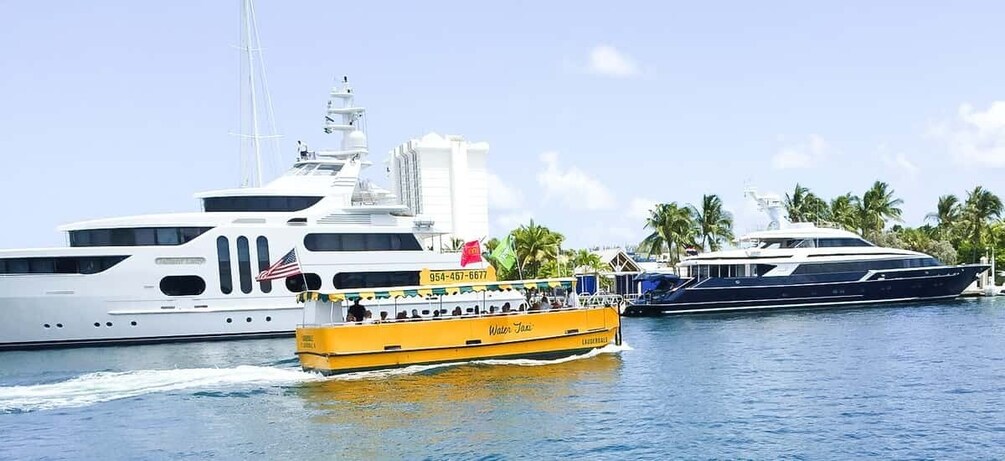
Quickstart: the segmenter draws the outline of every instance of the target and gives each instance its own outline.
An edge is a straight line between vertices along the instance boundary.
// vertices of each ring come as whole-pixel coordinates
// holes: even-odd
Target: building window
[[[219,264],[220,286],[222,294],[229,294],[233,291],[232,278],[232,274],[230,256],[229,241],[227,237],[221,236],[217,240],[218,260]]]
[[[160,282],[160,289],[166,296],[196,296],[201,294],[205,291],[206,285],[204,280],[200,277],[192,275],[184,276],[168,276],[163,278]]]
[[[237,238],[237,245],[239,276],[241,291],[246,294],[252,292],[252,286],[249,244],[247,238],[243,236]]]
[[[414,286],[419,284],[419,271],[398,271],[396,272],[363,272],[341,273],[335,275],[333,279],[333,284],[336,289],[370,288],[381,287],[408,286]]]
[[[327,233],[323,234],[307,234],[304,239],[304,246],[311,251],[421,251],[421,246],[413,234],[398,234],[378,233],[372,234],[350,233]]]
[[[269,247],[267,238],[263,236],[259,236],[256,240],[256,252],[258,260],[258,268],[259,272],[266,270],[270,265]],[[260,281],[260,288],[263,293],[271,293],[272,283],[270,280]]]
[[[321,200],[321,196],[239,196],[235,197],[212,197],[203,199],[204,211],[209,212],[288,212],[301,211],[314,205]]]
[[[290,292],[297,293],[309,290],[319,290],[321,287],[321,279],[318,274],[310,273],[305,273],[288,277],[287,276],[285,283],[287,288]],[[305,286],[305,280],[306,282],[306,289]]]
[[[146,227],[142,228],[124,228],[77,230],[69,232],[70,242],[70,247],[121,246],[139,246],[180,245],[188,242],[213,228],[209,227]]]
[[[0,259],[0,274],[94,274],[102,272],[125,260],[128,256],[86,256],[82,257],[53,257],[31,258],[14,258]]]

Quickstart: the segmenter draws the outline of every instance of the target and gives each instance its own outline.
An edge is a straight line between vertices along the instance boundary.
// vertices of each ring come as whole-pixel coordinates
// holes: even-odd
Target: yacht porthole
[[[251,321],[252,323],[252,319],[251,317],[247,317],[246,320],[246,322],[250,323]]]
[[[92,325],[94,325],[94,327],[100,327],[100,323],[98,322],[96,322]]]
[[[137,326],[137,322],[135,321],[131,321],[131,326]]]
[[[104,324],[108,327],[111,327],[113,325],[112,322],[106,322],[106,324]]]
[[[58,328],[63,328],[63,324],[59,323],[57,323],[56,326]]]
[[[264,319],[268,322],[271,322],[271,316],[268,316]]]
[[[227,318],[226,321],[228,323],[232,323],[232,318]]]
[[[47,324],[42,325],[45,326],[43,327],[47,329],[51,328],[50,324],[47,323]]]

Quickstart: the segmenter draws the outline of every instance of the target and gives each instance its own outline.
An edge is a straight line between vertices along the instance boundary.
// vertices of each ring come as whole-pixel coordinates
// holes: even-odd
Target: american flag
[[[296,249],[294,248],[278,261],[274,264],[256,276],[256,281],[263,281],[277,279],[297,275],[302,273],[301,268],[296,253]]]

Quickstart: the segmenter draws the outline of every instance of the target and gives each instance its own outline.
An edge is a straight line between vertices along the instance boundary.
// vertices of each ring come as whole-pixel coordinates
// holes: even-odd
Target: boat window
[[[110,268],[127,258],[127,256],[85,256],[81,257],[48,257],[14,258],[0,259],[0,274],[93,274],[101,272]]]
[[[806,274],[832,273],[845,272],[865,272],[871,270],[884,270],[923,267],[931,267],[941,265],[936,259],[929,257],[922,258],[891,259],[885,260],[861,261],[805,264],[800,265],[793,273],[793,275]]]
[[[285,279],[285,285],[290,292],[297,293],[309,290],[319,290],[321,287],[321,279],[319,275],[314,273],[305,273],[288,277]],[[305,279],[306,281],[306,289],[305,286]]]
[[[288,212],[301,211],[314,205],[323,198],[319,196],[236,196],[232,197],[211,197],[203,199],[204,212]]]
[[[380,287],[405,286],[414,286],[419,284],[419,271],[394,271],[392,272],[365,272],[343,273],[336,274],[333,279],[333,284],[336,289],[369,288]]]
[[[319,176],[334,176],[341,170],[342,166],[335,164],[320,164],[312,173],[312,175]]]
[[[781,248],[782,241],[778,240],[762,240],[758,246],[758,248],[763,249],[776,249]]]
[[[270,264],[269,247],[267,238],[263,236],[259,236],[256,240],[256,251],[258,262],[258,268],[259,272],[266,270]],[[261,291],[264,293],[271,293],[272,284],[271,280],[259,281]]]
[[[219,265],[220,284],[221,292],[224,294],[230,294],[233,290],[229,243],[228,238],[220,235],[217,240],[218,259]]]
[[[246,294],[252,292],[252,286],[249,244],[247,238],[243,236],[237,238],[237,249],[239,276],[241,291]]]
[[[308,234],[304,239],[304,246],[311,251],[421,251],[421,247],[414,234],[368,234],[344,233],[342,234]]]
[[[817,247],[861,247],[874,246],[866,241],[858,238],[824,238],[822,239],[818,239]]]
[[[184,276],[169,276],[162,278],[159,285],[161,292],[168,296],[194,296],[202,294],[205,290],[206,286],[205,282],[201,277],[192,275]]]
[[[307,175],[319,165],[312,163],[310,164],[304,164],[302,168],[298,171],[297,171],[296,175],[301,176]]]
[[[765,264],[757,264],[755,268],[755,276],[762,276],[766,274],[776,267],[775,265]]]
[[[121,246],[181,245],[193,240],[202,234],[213,228],[210,227],[144,227],[140,228],[120,228],[79,230],[69,231],[70,247]]]
[[[794,246],[794,248],[813,248],[817,245],[815,245],[815,240],[813,239],[805,239],[797,242]]]

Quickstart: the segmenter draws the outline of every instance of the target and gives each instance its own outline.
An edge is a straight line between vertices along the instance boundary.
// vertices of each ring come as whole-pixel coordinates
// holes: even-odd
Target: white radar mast
[[[744,192],[744,196],[752,199],[757,203],[759,211],[765,212],[768,216],[770,220],[768,226],[768,230],[781,229],[788,227],[789,222],[787,218],[785,206],[780,197],[776,194],[771,193],[763,194],[759,194],[755,187],[747,186]]]

